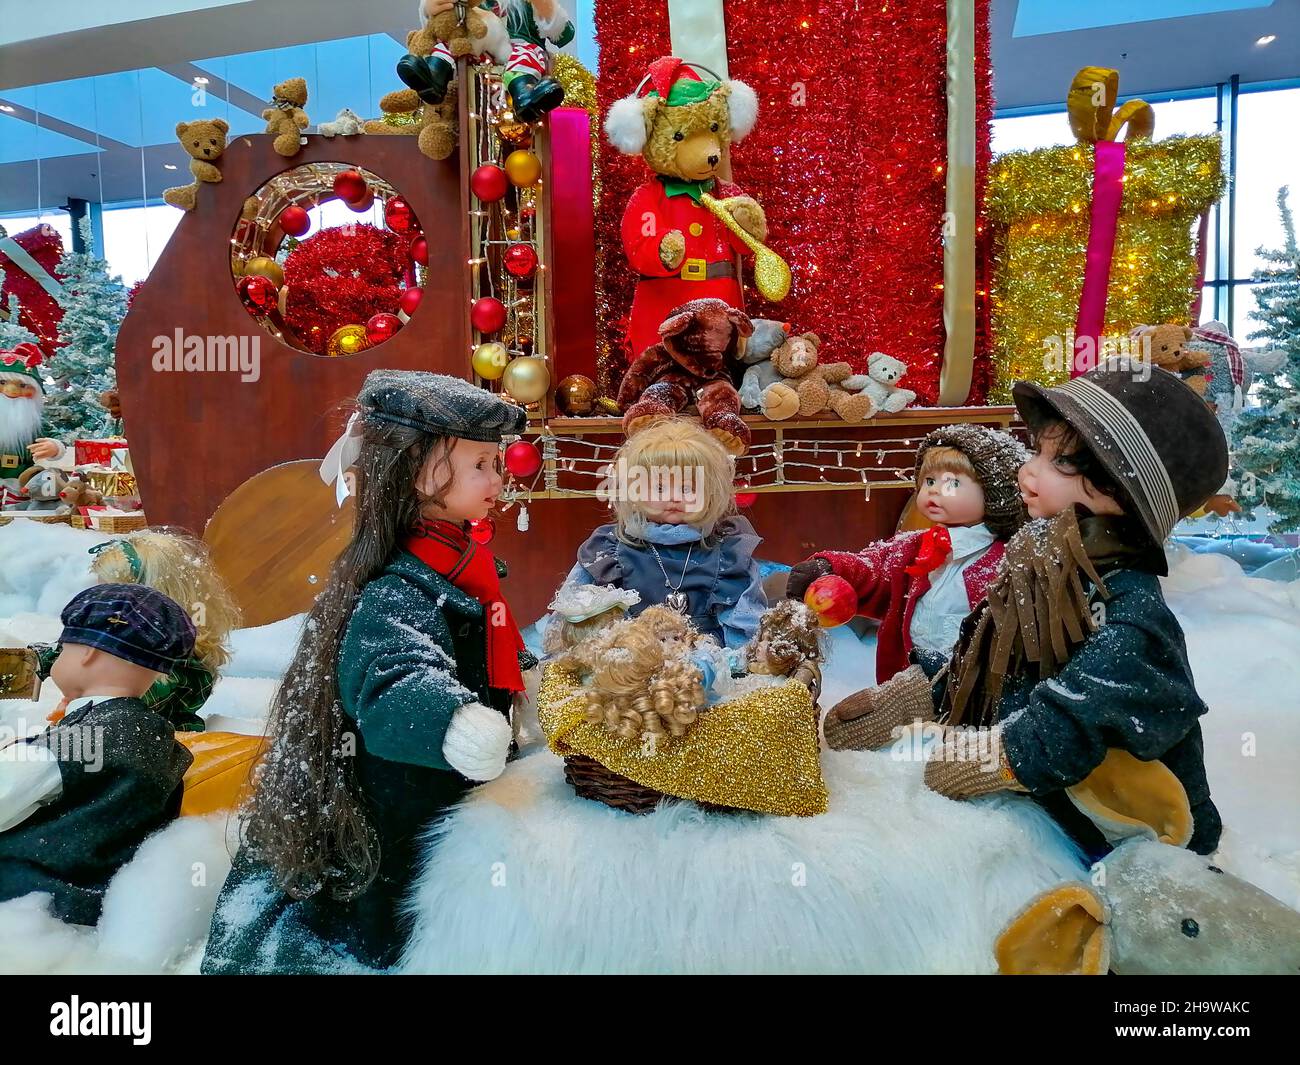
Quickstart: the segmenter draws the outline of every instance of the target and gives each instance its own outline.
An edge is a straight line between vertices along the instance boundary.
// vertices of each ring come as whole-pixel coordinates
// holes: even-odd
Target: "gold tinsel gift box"
[[[993,233],[994,264],[991,303],[994,358],[997,376],[989,402],[1009,402],[1012,382],[1023,378],[1054,385],[1068,378],[1091,232],[1095,144],[1082,141],[1073,145],[1009,153],[997,159],[991,169],[985,207]],[[1142,136],[1126,142],[1120,202],[1099,355],[1120,351],[1131,328],[1140,324],[1187,322],[1200,278],[1196,223],[1224,192],[1220,136],[1172,136],[1155,142]]]
[[[82,475],[89,486],[107,498],[134,498],[138,496],[138,486],[134,475],[124,470],[82,470]]]

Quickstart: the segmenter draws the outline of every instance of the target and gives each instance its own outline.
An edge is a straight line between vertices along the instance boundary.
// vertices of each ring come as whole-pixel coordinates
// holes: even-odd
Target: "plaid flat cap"
[[[381,369],[368,373],[357,401],[369,416],[431,433],[484,442],[500,442],[503,436],[522,434],[527,424],[526,411],[503,401],[495,395],[460,378],[427,372]]]
[[[182,606],[162,593],[142,584],[99,584],[81,592],[68,603],[60,616],[64,626],[59,642],[89,646],[148,669],[167,673],[192,655],[196,636],[195,626]]]

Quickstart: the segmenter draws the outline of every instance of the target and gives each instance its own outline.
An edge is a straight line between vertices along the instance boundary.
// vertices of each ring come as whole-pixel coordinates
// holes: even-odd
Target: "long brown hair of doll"
[[[356,467],[356,505],[352,539],[334,563],[327,583],[308,616],[295,654],[272,703],[266,730],[270,742],[256,769],[256,785],[247,809],[243,838],[256,856],[274,871],[284,891],[296,898],[307,898],[323,890],[344,901],[367,889],[378,871],[379,846],[357,791],[351,758],[339,754],[356,726],[342,711],[337,684],[337,663],[343,635],[364,585],[381,574],[393,553],[418,520],[423,503],[440,500],[451,483],[451,439],[363,415],[361,448]],[[437,455],[434,483],[439,486],[432,497],[419,497],[414,484],[431,453]]]

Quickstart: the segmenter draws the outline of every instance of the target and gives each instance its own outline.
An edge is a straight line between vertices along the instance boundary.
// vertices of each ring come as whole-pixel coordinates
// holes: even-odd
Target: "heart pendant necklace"
[[[688,616],[688,596],[681,591],[689,565],[693,544],[688,549],[681,577],[676,587],[672,585],[659,553],[654,545],[649,546],[663,574],[666,585],[669,591],[665,598],[665,605],[683,616]]]

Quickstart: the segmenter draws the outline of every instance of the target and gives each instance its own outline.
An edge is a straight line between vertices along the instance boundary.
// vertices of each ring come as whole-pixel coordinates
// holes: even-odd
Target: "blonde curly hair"
[[[228,635],[240,622],[240,614],[229,588],[215,568],[205,544],[181,530],[155,528],[136,531],[108,543],[94,555],[90,568],[101,583],[127,583],[142,584],[165,594],[182,606],[194,621],[197,632],[194,654],[213,675],[230,659]],[[123,545],[124,540],[134,551],[139,563],[133,561]]]
[[[638,617],[617,623],[598,634],[581,651],[591,672],[585,706],[587,720],[624,739],[633,740],[646,736],[684,736],[706,701],[698,670],[688,660],[685,653],[668,653],[661,635],[666,619],[657,612],[663,608],[650,608]]]

